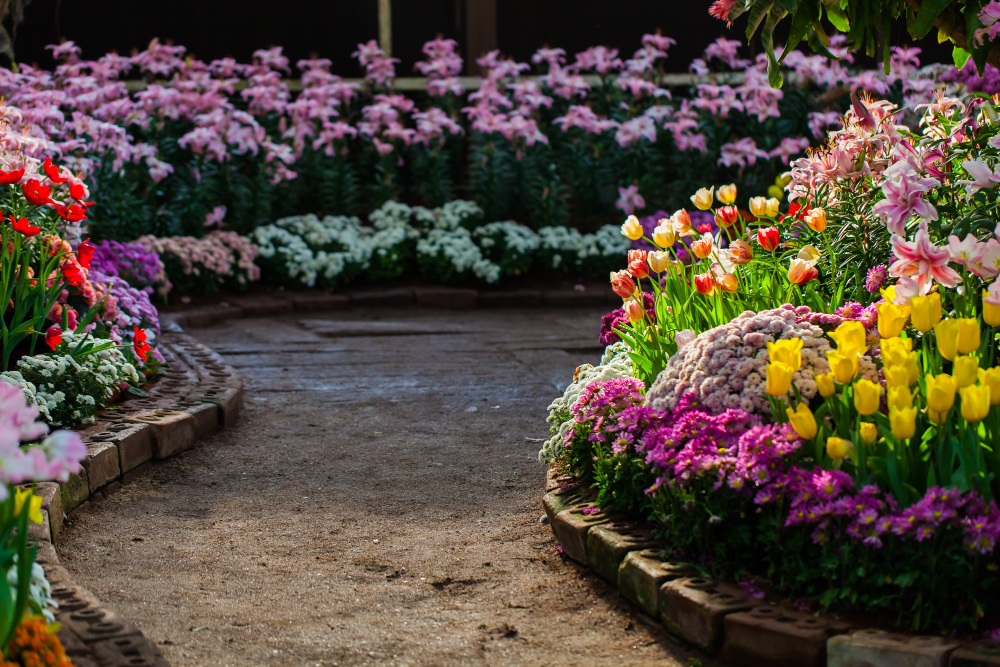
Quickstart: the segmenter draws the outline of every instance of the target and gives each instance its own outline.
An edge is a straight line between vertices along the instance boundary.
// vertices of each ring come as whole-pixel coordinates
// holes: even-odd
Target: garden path
[[[75,578],[157,641],[174,667],[397,664],[588,665],[686,665],[692,654],[632,609],[613,588],[557,554],[549,527],[539,524],[545,469],[537,462],[538,438],[546,436],[546,406],[564,387],[578,364],[597,361],[598,309],[455,312],[394,309],[234,320],[193,333],[246,375],[245,410],[238,425],[163,463],[107,500],[76,511],[58,552]]]

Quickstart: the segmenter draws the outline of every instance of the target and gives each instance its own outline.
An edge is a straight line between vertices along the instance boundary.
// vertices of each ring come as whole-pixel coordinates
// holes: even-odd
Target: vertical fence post
[[[378,0],[379,39],[379,46],[388,56],[392,56],[392,30],[391,7],[391,0]]]
[[[497,48],[498,43],[497,32],[497,9],[496,0],[466,0],[465,7],[466,41],[468,73],[472,75],[481,75],[480,68],[475,63],[476,59]]]

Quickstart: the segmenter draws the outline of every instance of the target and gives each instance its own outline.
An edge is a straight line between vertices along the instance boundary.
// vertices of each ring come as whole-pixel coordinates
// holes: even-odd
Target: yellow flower
[[[784,196],[784,192],[782,187],[777,185],[772,185],[768,187],[767,192],[771,197],[779,199]]]
[[[809,440],[815,437],[818,430],[816,421],[813,414],[809,408],[805,403],[800,403],[794,411],[790,408],[786,408],[786,414],[793,428],[798,435],[804,439]]]
[[[979,363],[977,358],[970,356],[957,356],[953,363],[953,374],[958,388],[963,388],[976,383],[978,377]]]
[[[950,361],[954,359],[957,353],[958,322],[954,319],[947,319],[940,322],[934,327],[935,337],[937,344],[938,350],[942,357]]]
[[[676,234],[669,219],[664,219],[659,222],[653,233],[652,238],[657,245],[662,248],[669,248],[676,242]]]
[[[20,515],[26,501],[28,502],[28,514],[29,520],[37,524],[43,523],[44,518],[41,512],[42,498],[36,495],[29,489],[17,489],[15,497],[15,516]]]
[[[943,424],[945,419],[945,413],[941,413],[928,408],[927,411],[928,417],[930,421],[936,424]]]
[[[725,205],[731,205],[735,202],[737,194],[737,188],[735,184],[731,184],[720,186],[717,191],[716,196],[721,204]]]
[[[643,230],[642,226],[635,215],[630,215],[622,226],[621,229],[621,234],[632,240],[639,240],[643,235]]]
[[[996,405],[1000,404],[1000,367],[994,367],[981,372],[980,382],[985,385],[989,386],[990,390],[990,399],[991,405]]]
[[[954,403],[956,388],[956,383],[953,377],[947,374],[940,374],[936,376],[929,374],[926,377],[927,404],[930,410],[943,415],[949,411]]]
[[[800,249],[800,250],[796,257],[810,263],[815,263],[820,259],[821,255],[817,248],[812,245],[807,245]]]
[[[799,370],[801,366],[801,351],[803,347],[803,340],[799,338],[779,340],[773,343],[767,343],[768,357],[770,361],[783,363],[792,368],[793,372]]]
[[[941,299],[939,292],[935,292],[929,295],[913,297],[910,300],[911,312],[911,322],[915,329],[924,334],[934,328],[936,324],[940,321],[942,312]]]
[[[895,304],[887,301],[884,301],[877,306],[878,316],[878,330],[882,338],[892,338],[900,335],[905,325],[910,313],[910,307]]]
[[[825,374],[821,374],[814,377],[820,395],[825,398],[833,395],[835,391],[834,379],[832,373],[827,373]]]
[[[903,409],[912,407],[914,395],[908,387],[904,386],[896,386],[888,390],[888,406],[890,410],[895,409]]]
[[[796,369],[784,363],[779,362],[767,363],[766,378],[766,390],[769,395],[774,396],[783,396],[787,394],[790,388],[793,375]]]
[[[759,196],[753,197],[749,200],[749,207],[752,214],[757,217],[764,217],[768,215],[768,200],[764,197]]]
[[[897,337],[882,339],[880,345],[884,364],[901,365],[905,362],[907,356],[912,349],[912,339]]]
[[[982,293],[983,295],[983,320],[988,326],[995,327],[1000,326],[1000,306],[987,301],[988,291],[984,289]]]
[[[700,210],[707,210],[711,207],[713,202],[714,188],[700,188],[691,198],[692,203]]]
[[[909,374],[906,367],[902,365],[887,365],[883,367],[883,373],[887,388],[890,389],[900,387],[904,388],[909,386]]]
[[[662,251],[649,251],[646,260],[649,267],[653,272],[659,273],[664,271],[671,263],[669,253]]]
[[[904,440],[913,437],[915,432],[917,409],[916,407],[902,408],[897,409],[890,407],[889,414],[889,419],[892,433],[897,439]]]
[[[831,372],[838,382],[842,384],[850,383],[854,378],[857,373],[859,364],[859,353],[857,348],[848,348],[843,352],[839,349],[826,352],[830,366]]]
[[[904,365],[908,372],[909,376],[909,384],[912,385],[916,383],[921,375],[921,371],[917,359],[917,352],[909,352],[905,361]]]
[[[825,210],[821,208],[813,208],[805,217],[805,222],[807,226],[815,232],[820,233],[824,231],[827,226],[827,218]]]
[[[779,212],[780,200],[779,202],[780,196],[776,198],[772,196],[772,197],[767,200],[767,216],[773,218],[777,216]]]
[[[875,442],[878,436],[878,429],[874,423],[864,422],[860,424],[860,433],[863,440],[866,444],[870,445]]]
[[[980,344],[981,334],[979,323],[975,318],[961,318],[957,320],[958,324],[957,345],[958,352],[964,354],[969,354],[977,350]]]
[[[827,453],[831,459],[838,460],[842,459],[850,453],[853,448],[852,442],[838,437],[829,437],[826,446]]]
[[[881,396],[881,386],[866,379],[861,379],[854,383],[854,405],[859,414],[864,415],[870,415],[878,410]]]
[[[961,413],[963,417],[967,422],[974,423],[980,421],[988,414],[990,407],[990,386],[974,385],[960,388],[961,402]]]
[[[867,348],[865,325],[857,321],[847,321],[838,326],[836,330],[827,334],[831,338],[836,342],[838,348],[842,353],[847,347],[860,348],[863,350]]]

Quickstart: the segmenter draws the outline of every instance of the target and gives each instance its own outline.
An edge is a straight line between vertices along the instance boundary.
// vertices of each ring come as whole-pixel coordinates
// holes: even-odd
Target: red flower
[[[86,190],[82,183],[72,183],[69,188],[70,196],[74,199],[78,200],[82,200],[86,195]]]
[[[772,226],[758,231],[757,236],[758,243],[766,250],[770,252],[774,252],[780,244],[780,233],[778,229]]]
[[[151,347],[146,343],[147,337],[145,330],[134,326],[134,349],[137,355],[143,362],[147,361]]]
[[[78,222],[87,218],[86,213],[86,208],[82,206],[75,204],[68,207],[58,204],[54,204],[54,207],[58,215],[65,220],[69,222]]]
[[[711,296],[715,293],[717,285],[714,277],[710,272],[706,272],[694,276],[694,283],[698,292],[707,296]]]
[[[82,267],[88,269],[90,268],[92,258],[96,249],[90,242],[89,243],[89,238],[80,243],[76,248],[77,260]]]
[[[28,220],[25,218],[15,220],[13,216],[9,216],[14,230],[28,237],[32,237],[36,235],[41,231],[40,227],[31,226]]]
[[[709,233],[713,230],[711,224],[703,224],[696,227],[697,231],[703,234],[705,233]]]
[[[787,215],[779,215],[778,220],[783,221],[787,217],[791,217],[802,221],[811,209],[808,205],[803,207],[799,202],[795,202],[790,205]]]
[[[641,279],[647,277],[649,273],[648,267],[645,261],[645,251],[641,250],[628,250],[628,272],[636,278]]]
[[[61,335],[62,331],[59,326],[53,325],[48,328],[45,335],[45,343],[54,351],[58,345],[62,343]]]
[[[54,183],[57,184],[65,183],[68,179],[68,178],[60,176],[59,168],[52,164],[51,158],[46,158],[43,165],[43,170],[48,178]]]
[[[24,174],[24,168],[18,170],[7,172],[0,171],[0,185],[13,185],[19,183]]]
[[[716,211],[715,220],[719,227],[727,228],[734,224],[738,219],[738,211],[736,207],[732,206],[723,206]]]
[[[60,269],[66,282],[71,285],[78,286],[82,284],[87,276],[83,273],[83,269],[74,262],[67,261],[63,263]]]
[[[24,197],[33,205],[38,206],[46,205],[52,202],[50,195],[51,190],[48,186],[44,186],[34,179],[29,179],[23,186]]]

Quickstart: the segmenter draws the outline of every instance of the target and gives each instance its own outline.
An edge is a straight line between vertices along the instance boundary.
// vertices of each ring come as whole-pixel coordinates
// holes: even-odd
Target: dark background
[[[332,59],[334,73],[356,77],[362,72],[350,56],[359,42],[378,38],[377,0],[322,2],[311,0],[179,0],[168,2],[129,0],[34,0],[27,8],[15,42],[17,61],[51,67],[54,63],[44,47],[63,38],[75,41],[83,50],[83,58],[94,59],[113,49],[122,54],[145,48],[153,37],[188,47],[188,52],[206,61],[227,55],[248,63],[254,50],[280,44],[293,63],[312,54]],[[502,52],[524,62],[542,45],[564,48],[569,55],[595,45],[615,47],[625,59],[639,47],[642,34],[660,29],[678,42],[669,52],[667,69],[682,73],[713,39],[724,36],[744,42],[745,18],[738,21],[731,30],[708,14],[708,0],[497,0],[497,42]],[[396,75],[414,76],[413,63],[423,58],[419,48],[439,33],[458,41],[465,57],[464,0],[394,0],[392,9],[393,56],[402,60]],[[950,62],[950,47],[927,38],[918,45],[925,50],[921,62]],[[894,44],[906,39],[902,26],[897,26]],[[756,36],[750,49],[760,49]]]

